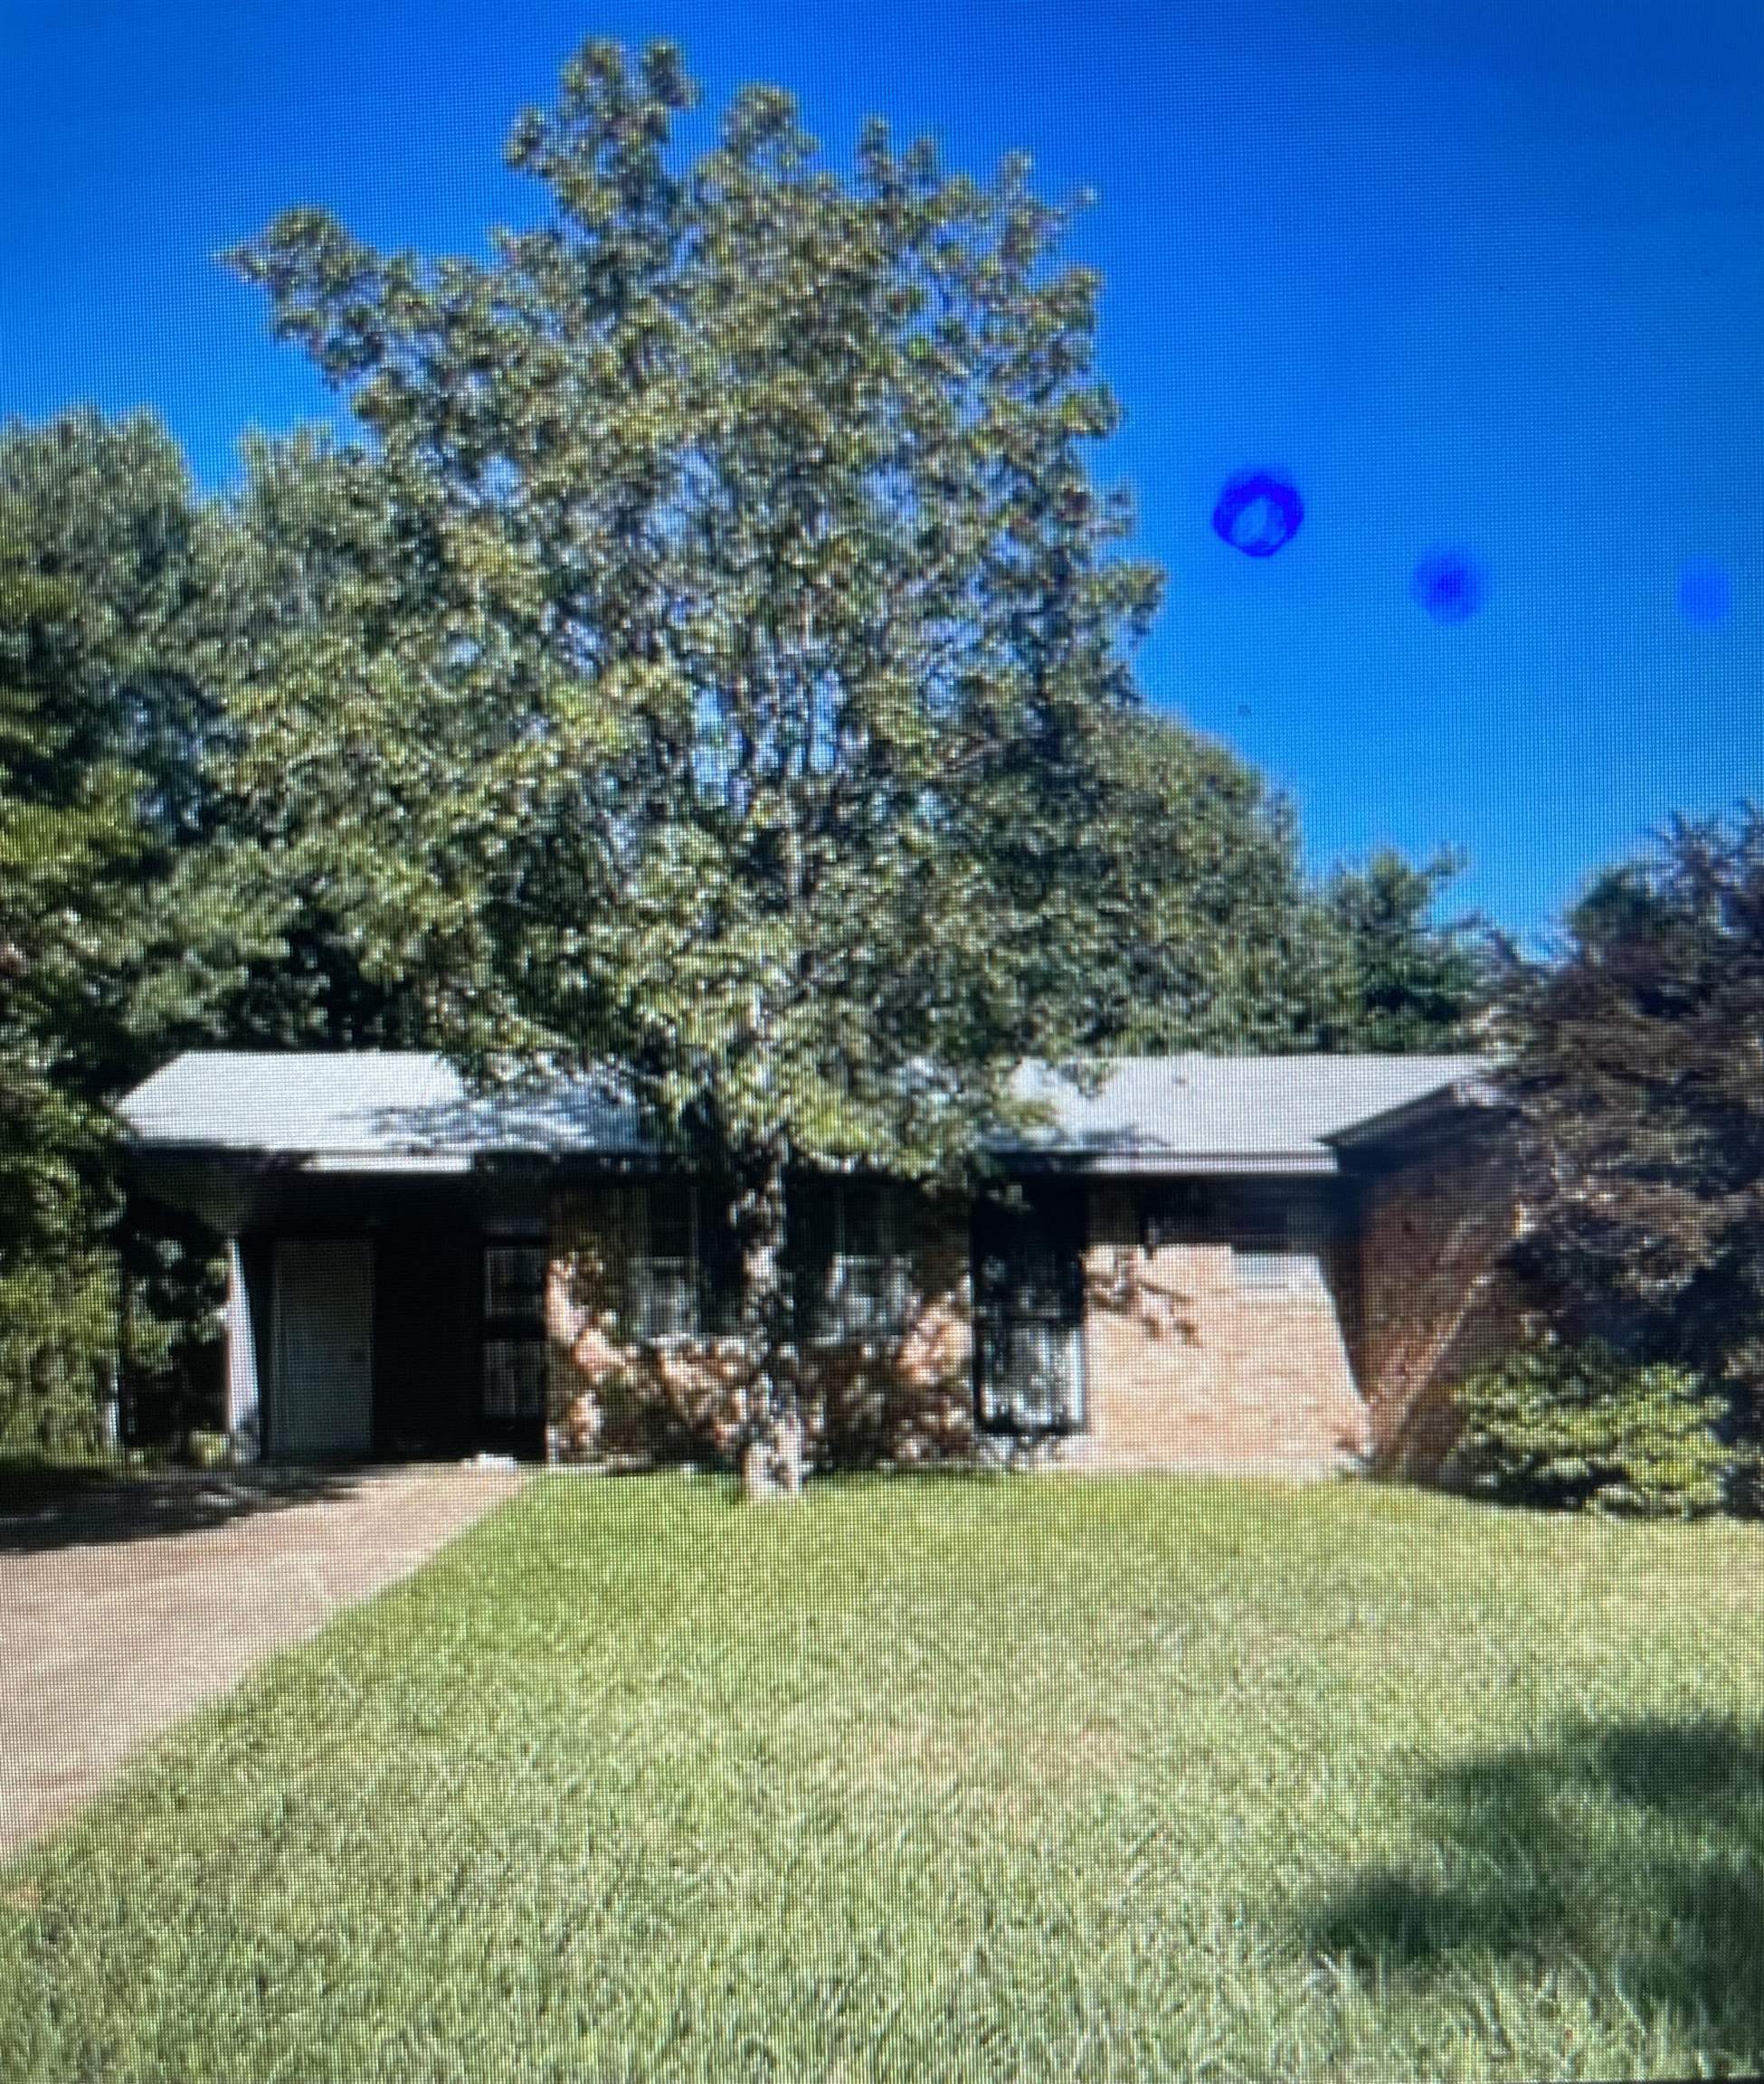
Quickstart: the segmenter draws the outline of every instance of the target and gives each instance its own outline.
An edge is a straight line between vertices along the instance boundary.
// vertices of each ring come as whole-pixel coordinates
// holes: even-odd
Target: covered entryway
[[[268,1450],[279,1460],[365,1457],[373,1444],[374,1247],[365,1240],[281,1239],[276,1244],[274,1267],[274,1386],[269,1421]]]

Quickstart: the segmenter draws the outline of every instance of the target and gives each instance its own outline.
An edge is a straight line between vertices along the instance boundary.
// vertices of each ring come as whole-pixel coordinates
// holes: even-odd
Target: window
[[[482,1290],[484,1336],[480,1406],[483,1416],[506,1422],[538,1418],[545,1413],[546,1366],[545,1305],[548,1253],[545,1243],[533,1237],[487,1242],[483,1253]]]
[[[701,1275],[698,1195],[693,1185],[677,1181],[659,1181],[634,1195],[631,1246],[627,1261],[625,1331],[631,1338],[651,1340],[693,1336],[701,1331]]]
[[[1245,1197],[1230,1213],[1228,1232],[1236,1284],[1241,1291],[1262,1293],[1282,1293],[1304,1291],[1314,1285],[1321,1277],[1319,1258],[1323,1239],[1322,1211],[1309,1199],[1262,1194]]]
[[[547,1263],[546,1248],[541,1244],[524,1243],[487,1246],[484,1255],[484,1310],[487,1320],[507,1319],[543,1320]]]
[[[1310,1255],[1238,1243],[1233,1245],[1233,1265],[1238,1287],[1257,1291],[1284,1291],[1305,1285],[1313,1265]]]
[[[1054,1321],[1001,1316],[982,1328],[981,1425],[990,1431],[1029,1433],[1071,1432],[1081,1428],[1084,1421],[1082,1334],[1080,1327]]]
[[[482,1407],[485,1416],[509,1419],[535,1418],[544,1415],[545,1397],[546,1350],[543,1338],[525,1337],[510,1339],[488,1339],[485,1343]]]
[[[820,1194],[803,1195],[796,1211],[811,1256],[810,1335],[819,1344],[887,1340],[901,1335],[906,1328],[912,1307],[912,1265],[906,1239],[906,1213],[898,1189],[877,1182],[837,1182]]]

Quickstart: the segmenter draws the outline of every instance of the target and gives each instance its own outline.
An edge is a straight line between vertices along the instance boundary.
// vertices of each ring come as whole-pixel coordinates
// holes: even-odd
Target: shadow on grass
[[[347,1497],[358,1488],[362,1471],[346,1469],[270,1469],[139,1473],[94,1465],[35,1464],[0,1459],[0,1555],[29,1554],[93,1545],[108,1545],[192,1532],[307,1503]]]
[[[1356,1873],[1307,1919],[1305,1939],[1313,1953],[1348,1959],[1381,1986],[1425,2000],[1427,1989],[1494,1968],[1579,1970],[1602,2012],[1682,2022],[1693,2039],[1755,2061],[1764,2049],[1764,1724],[1737,1720],[1583,1719],[1539,1746],[1487,1752],[1400,1791],[1399,1803],[1432,1851],[1425,1869],[1388,1867]]]

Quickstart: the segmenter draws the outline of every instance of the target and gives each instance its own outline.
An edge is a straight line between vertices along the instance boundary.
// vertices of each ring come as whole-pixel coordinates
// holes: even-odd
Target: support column
[[[237,1461],[255,1461],[261,1452],[261,1414],[254,1335],[249,1291],[244,1275],[238,1239],[230,1238],[227,1243],[226,1370],[226,1426],[232,1454]]]

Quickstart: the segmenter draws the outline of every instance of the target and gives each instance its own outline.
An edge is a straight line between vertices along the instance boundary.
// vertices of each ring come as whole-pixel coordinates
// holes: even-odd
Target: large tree
[[[1134,699],[1126,652],[1155,603],[1155,573],[1123,554],[1125,503],[1095,489],[1086,459],[1118,416],[1094,368],[1095,279],[1049,259],[1067,216],[1034,197],[1021,160],[977,183],[868,124],[849,175],[823,166],[782,91],[740,93],[709,151],[677,167],[673,132],[695,95],[673,48],[592,43],[566,67],[558,106],[517,124],[508,157],[545,189],[542,222],[494,234],[488,260],[380,256],[318,211],[289,213],[240,259],[372,433],[380,539],[397,552],[346,580],[336,612],[287,628],[240,682],[241,789],[276,811],[280,857],[347,916],[369,969],[417,985],[437,1034],[467,1058],[515,1049],[550,1065],[614,1066],[656,1121],[727,1185],[753,1369],[749,1470],[793,1487],[801,1453],[783,1233],[785,1178],[794,1167],[871,1165],[926,1175],[963,1165],[1026,1049],[1062,1055],[1079,1038],[1087,989],[1080,840],[1108,807],[1086,745]]]
[[[1099,779],[1101,812],[1080,838],[1091,945],[1084,961],[1090,985],[1081,1041],[1097,1055],[1161,1054],[1181,1049],[1242,1050],[1306,1047],[1314,1039],[1318,1009],[1340,968],[1304,877],[1291,807],[1237,755],[1164,716],[1147,711],[1109,719],[1095,734],[1090,758]]]
[[[565,69],[558,104],[516,125],[507,157],[541,185],[537,223],[492,233],[487,260],[379,254],[320,211],[291,211],[236,258],[367,430],[364,449],[259,448],[242,503],[230,658],[238,792],[325,986],[476,1067],[612,1068],[657,1123],[727,1189],[753,1372],[751,1466],[794,1483],[800,1435],[784,1253],[784,1179],[792,1168],[865,1166],[927,1176],[967,1167],[1025,1054],[1353,1040],[1338,1017],[1364,933],[1304,887],[1289,815],[1238,762],[1139,709],[1128,659],[1158,598],[1158,574],[1125,554],[1127,501],[1094,485],[1088,459],[1119,416],[1095,368],[1095,278],[1055,258],[1069,213],[1037,199],[1020,157],[980,183],[870,122],[846,174],[824,165],[783,92],[755,87],[736,97],[711,148],[683,163],[675,133],[696,97],[674,48],[592,43]]]
[[[80,412],[42,426],[0,428],[0,1400],[14,1418],[90,1421],[92,1380],[109,1377],[116,1359],[119,1277],[130,1270],[143,1287],[138,1327],[145,1352],[175,1340],[202,1276],[173,1241],[126,1222],[108,1103],[180,1042],[208,1037],[252,949],[213,839],[217,800],[205,777],[221,710],[195,675],[207,525],[174,443],[149,418],[112,422]]]
[[[1435,921],[1437,900],[1459,865],[1450,855],[1417,867],[1389,848],[1314,886],[1304,873],[1298,825],[1290,802],[1235,753],[1166,717],[1149,711],[1105,720],[1091,752],[1104,809],[1081,842],[1092,945],[1086,961],[1091,989],[1082,1039],[1101,1056],[1181,1051],[1430,1051],[1468,1047],[1472,1020],[1489,990],[1490,959],[1484,929],[1474,919]]]
[[[1314,1006],[1313,1039],[1318,1047],[1407,1054],[1471,1048],[1495,990],[1496,941],[1481,915],[1438,920],[1435,915],[1444,889],[1462,869],[1462,859],[1449,850],[1418,865],[1386,847],[1373,853],[1362,867],[1338,868],[1314,899],[1314,926],[1318,997]]]
[[[284,685],[292,698],[299,680],[280,678],[285,662],[298,657],[303,671],[322,670],[326,644],[345,646],[347,670],[390,651],[396,620],[425,612],[422,552],[412,539],[387,475],[373,459],[311,430],[280,441],[247,436],[242,488],[208,509],[202,620],[191,658],[205,685],[241,690]],[[368,842],[346,873],[344,846],[289,849],[285,806],[289,787],[305,787],[298,772],[272,790],[233,786],[219,807],[233,902],[258,930],[250,961],[223,1006],[225,1037],[233,1047],[417,1047],[459,1040],[460,1009],[446,1000],[444,960],[408,961],[384,932],[404,867],[396,822],[376,823],[368,806],[349,836]],[[436,749],[458,758],[452,772],[435,771],[438,787],[468,788],[479,746],[458,739]],[[232,751],[250,706],[230,706],[223,741]]]
[[[1645,1358],[1689,1363],[1753,1410],[1764,1371],[1764,812],[1749,804],[1730,820],[1675,819],[1642,856],[1602,873],[1570,915],[1560,944],[1538,960],[1508,952],[1503,1035],[1528,1134],[1530,1233],[1525,1253],[1592,1329],[1614,1336]]]

